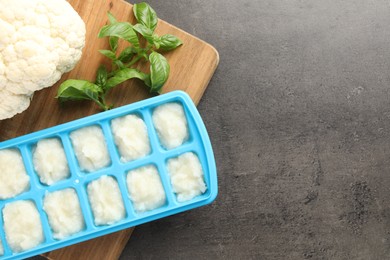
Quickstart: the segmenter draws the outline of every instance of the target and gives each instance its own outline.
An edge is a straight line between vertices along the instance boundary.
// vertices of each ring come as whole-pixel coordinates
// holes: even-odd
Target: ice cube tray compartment
[[[70,122],[0,143],[0,149],[15,148],[21,152],[27,173],[30,178],[30,188],[16,197],[0,201],[0,239],[4,247],[4,253],[0,259],[9,259],[24,258],[60,248],[157,219],[205,205],[212,202],[217,194],[217,177],[214,156],[206,129],[196,108],[187,94],[181,91],[175,91],[169,93]],[[45,238],[44,242],[36,247],[21,253],[12,252],[5,237],[3,222],[2,210],[6,204],[18,200],[30,200],[34,202],[40,215]],[[65,189],[73,188],[78,196],[85,224],[84,230],[62,240],[55,240],[47,216],[43,208],[43,200],[46,193]],[[172,188],[167,169],[167,161],[187,152],[192,152],[197,155],[202,166],[207,189],[205,193],[185,202],[178,202]],[[88,198],[87,185],[105,175],[112,176],[118,183],[125,209],[125,218],[111,225],[96,226],[90,203]],[[156,167],[166,195],[166,203],[159,208],[141,213],[134,210],[127,187],[126,179],[128,171],[148,165],[152,165]],[[127,162],[120,161],[121,156],[115,143],[111,128],[111,119],[133,114],[140,117],[146,123],[151,150],[149,154],[144,157]],[[70,137],[70,132],[92,125],[96,125],[102,128],[111,162],[107,167],[91,172],[83,171],[79,166]],[[70,171],[69,177],[51,185],[42,184],[34,168],[32,153],[37,141],[47,138],[59,138],[64,148]],[[178,147],[171,149],[164,148],[160,142],[152,118],[153,110],[160,105],[173,102],[177,102],[182,105],[186,116],[189,134],[188,140]]]

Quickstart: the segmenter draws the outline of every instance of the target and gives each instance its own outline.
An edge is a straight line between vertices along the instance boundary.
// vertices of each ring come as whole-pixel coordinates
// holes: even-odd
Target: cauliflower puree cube
[[[65,179],[69,177],[70,173],[64,149],[60,140],[56,138],[50,139],[45,139],[38,141],[38,142],[33,153],[33,161],[35,170],[39,176],[42,183],[49,185],[51,185],[61,180]]]
[[[110,225],[121,220],[125,218],[125,210],[124,205],[119,187],[117,181],[113,177],[109,176],[102,176],[102,177],[88,184],[87,190],[89,199],[94,217],[94,221],[96,225]]]
[[[3,245],[1,239],[0,240],[0,256],[4,254],[4,250]]]
[[[34,203],[31,201],[20,200],[22,201],[18,201],[6,204],[3,209],[4,229],[6,237],[7,242],[13,252],[20,252],[36,247],[44,241],[44,237],[41,220],[37,209]]]
[[[149,154],[151,150],[150,145],[147,129],[146,125],[142,119],[135,115],[128,115],[123,117],[117,118],[112,120],[111,127],[113,134],[115,142],[119,150],[121,157],[121,161],[130,161],[141,158]]]
[[[177,147],[181,145],[188,140],[189,136],[189,130],[188,132],[187,122],[183,107],[177,103],[167,103],[156,108],[153,113],[153,122],[161,143],[164,147],[168,149],[172,149]]]
[[[30,179],[26,172],[22,157],[19,151],[15,149],[5,149],[0,151],[0,199],[6,199],[14,197],[26,191],[29,187],[29,181]]]
[[[127,185],[131,200],[133,204],[135,211],[142,212],[152,210],[160,207],[165,204],[166,198],[165,192],[159,175],[157,170],[155,166],[148,165],[144,167],[129,171],[127,175]]]
[[[103,133],[102,129],[98,126],[88,126],[75,131],[70,134],[75,153],[81,169],[90,172],[103,168],[109,165],[111,161]]]
[[[53,233],[54,238],[59,239],[63,239],[81,231],[84,229],[84,221],[81,209],[79,200],[77,194],[73,188],[69,188],[63,190],[51,192],[46,194],[43,204],[43,208],[48,216],[49,223],[54,234]]]
[[[191,152],[188,152],[183,154],[176,158],[170,159],[168,161],[167,166],[173,190],[176,193],[178,202],[182,202],[190,200],[199,195],[203,194],[207,189],[206,185],[204,181],[204,176],[201,164],[199,160],[198,156]]]

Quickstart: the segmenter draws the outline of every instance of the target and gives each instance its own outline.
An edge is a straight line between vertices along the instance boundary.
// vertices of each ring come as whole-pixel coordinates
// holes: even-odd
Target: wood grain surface
[[[2,141],[87,116],[99,112],[98,107],[89,102],[78,102],[61,104],[54,98],[59,84],[66,79],[71,78],[94,80],[97,66],[108,61],[97,50],[102,49],[108,49],[107,39],[98,39],[97,35],[100,28],[108,22],[106,14],[109,10],[121,21],[129,21],[134,24],[134,18],[131,5],[121,0],[106,1],[102,0],[68,0],[85,21],[87,29],[86,42],[82,58],[74,70],[62,77],[61,81],[54,86],[40,91],[35,94],[29,109],[11,119],[0,121],[0,141]],[[197,38],[165,22],[160,20],[157,27],[156,31],[159,35],[170,33],[180,37],[184,45],[174,51],[165,54],[171,66],[170,76],[162,91],[167,92],[180,89],[187,92],[196,104],[199,102],[219,62],[219,57],[217,52],[212,46]],[[45,254],[48,259],[115,259],[119,257],[133,230],[129,229]],[[114,89],[108,96],[108,102],[120,106],[151,97],[141,81],[131,80]],[[144,71],[148,70],[147,64],[139,63],[138,68]]]

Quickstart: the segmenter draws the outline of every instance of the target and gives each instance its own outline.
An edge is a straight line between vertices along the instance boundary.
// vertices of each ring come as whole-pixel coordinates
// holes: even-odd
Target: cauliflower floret
[[[2,60],[2,56],[0,52],[0,90],[2,90],[5,86],[6,81],[5,74],[5,66]]]
[[[0,119],[10,118],[10,115],[14,115],[22,112],[28,108],[30,104],[30,101],[32,97],[28,95],[16,95],[10,92],[6,89],[0,89]]]
[[[0,92],[0,120],[11,117],[27,108],[32,95],[36,91],[53,85],[61,78],[62,74],[72,70],[81,57],[85,41],[86,28],[82,19],[67,1],[63,0],[0,0],[0,90],[7,90]],[[10,96],[19,101],[13,105],[7,101]]]

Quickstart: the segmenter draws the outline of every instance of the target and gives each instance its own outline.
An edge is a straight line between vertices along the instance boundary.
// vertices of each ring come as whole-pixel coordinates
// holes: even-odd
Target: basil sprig
[[[170,67],[167,59],[158,51],[169,51],[178,47],[183,44],[181,40],[174,35],[168,34],[160,36],[154,32],[158,24],[158,19],[155,11],[146,3],[140,3],[133,6],[133,11],[137,22],[134,26],[128,22],[120,22],[109,12],[108,17],[109,24],[102,27],[98,34],[99,38],[107,37],[110,46],[110,50],[99,50],[99,52],[111,61],[111,66],[109,70],[104,64],[98,68],[96,74],[96,78],[94,82],[72,79],[64,81],[60,86],[58,90],[57,97],[60,101],[77,100],[92,100],[103,110],[111,109],[113,106],[107,105],[105,101],[105,97],[110,90],[116,86],[128,80],[136,78],[142,81],[151,93],[161,93],[162,88],[169,77]],[[150,67],[149,72],[143,72],[138,69],[136,65],[140,60],[150,63]],[[118,47],[119,41],[123,41],[128,45],[119,52]]]

